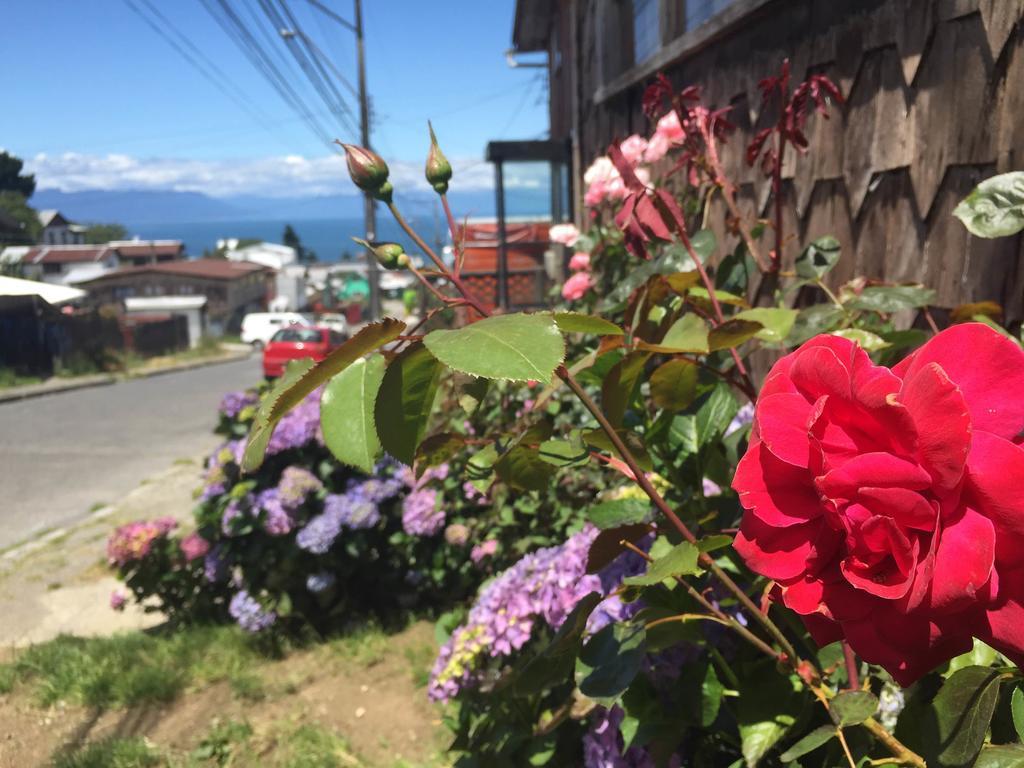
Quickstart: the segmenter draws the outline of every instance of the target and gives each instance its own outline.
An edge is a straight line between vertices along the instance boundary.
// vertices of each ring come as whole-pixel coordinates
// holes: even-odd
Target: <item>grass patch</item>
[[[273,765],[290,768],[337,768],[361,764],[352,753],[348,744],[344,739],[328,730],[314,724],[304,723],[284,726],[274,735],[277,747],[274,752]]]
[[[252,666],[266,657],[241,630],[232,626],[219,627],[201,627],[161,634],[126,633],[104,638],[84,638],[61,636],[52,641],[29,648],[9,664],[0,666],[0,691],[28,685],[40,704],[47,707],[61,700],[103,709],[152,702],[167,702],[178,696],[190,685],[228,680],[238,695],[249,697],[262,691],[262,681],[252,671]]]
[[[73,752],[58,755],[51,764],[53,768],[162,768],[167,765],[167,761],[143,740],[138,738],[129,739],[110,739],[89,744]]]
[[[209,733],[189,756],[191,764],[226,766],[238,761],[234,760],[245,747],[254,733],[249,723],[230,720],[223,722],[214,720]]]
[[[433,644],[424,643],[405,648],[405,656],[409,664],[413,682],[418,688],[426,688],[429,682],[431,670],[437,655],[437,649]]]
[[[26,376],[20,375],[10,368],[0,368],[0,389],[4,388],[29,385],[42,383],[43,380],[39,377],[33,376]]]
[[[327,648],[332,655],[354,661],[359,665],[367,667],[375,665],[383,661],[389,649],[389,638],[380,627],[371,623],[356,628],[349,633],[331,639],[327,644]]]

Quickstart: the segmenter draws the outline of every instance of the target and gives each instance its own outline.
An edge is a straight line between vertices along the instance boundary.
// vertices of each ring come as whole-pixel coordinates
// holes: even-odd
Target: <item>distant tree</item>
[[[0,192],[15,192],[19,194],[26,200],[32,196],[36,187],[35,177],[31,174],[22,174],[23,161],[19,158],[6,152],[0,152]]]
[[[118,223],[89,223],[85,232],[85,242],[88,244],[100,244],[107,243],[111,241],[127,239],[127,231],[125,227]]]
[[[295,249],[297,257],[300,263],[307,263],[317,261],[317,257],[314,251],[307,249],[303,246],[299,237],[290,224],[286,224],[282,237],[282,242],[284,245]]]
[[[22,244],[32,244],[38,241],[41,233],[42,227],[36,212],[27,202],[26,197],[19,192],[11,190],[1,190],[0,195],[0,208],[19,225],[22,235],[18,238]]]

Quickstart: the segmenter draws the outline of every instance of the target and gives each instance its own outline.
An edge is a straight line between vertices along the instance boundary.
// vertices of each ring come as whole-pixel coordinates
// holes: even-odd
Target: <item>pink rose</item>
[[[562,290],[562,295],[565,300],[570,301],[576,301],[582,298],[592,286],[591,276],[586,272],[576,272],[567,279],[563,285]]]
[[[668,152],[672,145],[671,140],[663,134],[655,133],[650,140],[645,151],[643,160],[647,163],[655,163],[662,159]]]
[[[569,269],[576,272],[583,271],[589,271],[590,267],[590,254],[583,252],[576,252],[571,258],[569,264]]]
[[[758,400],[750,445],[732,482],[746,511],[734,546],[753,570],[777,582],[775,597],[799,614],[819,644],[845,638],[864,660],[883,666],[901,685],[908,685],[939,664],[973,648],[972,634],[1019,663],[1024,662],[1024,581],[1024,450],[1019,443],[1024,420],[1024,354],[1018,345],[983,324],[969,323],[947,329],[892,369],[874,365],[865,352],[851,341],[832,335],[819,335],[772,366]]]
[[[644,153],[647,148],[647,140],[637,134],[633,134],[619,144],[619,148],[623,155],[630,164],[635,165],[639,163],[643,158]]]
[[[587,169],[584,174],[584,184],[591,185],[600,182],[606,183],[619,175],[617,170],[609,157],[605,156],[601,156],[596,159]]]
[[[664,137],[674,143],[681,143],[685,137],[685,133],[680,123],[677,113],[673,110],[660,118],[657,124],[655,133]]]
[[[608,197],[609,189],[609,185],[607,181],[603,180],[597,180],[589,185],[584,196],[584,204],[588,207],[592,208],[598,206]]]
[[[570,224],[558,224],[549,228],[549,241],[562,244],[568,247],[572,247],[580,239],[580,233],[574,225]]]

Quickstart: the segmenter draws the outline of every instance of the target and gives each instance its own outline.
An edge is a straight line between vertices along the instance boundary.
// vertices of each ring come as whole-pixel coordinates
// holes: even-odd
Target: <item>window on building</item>
[[[732,4],[737,0],[685,0],[686,10],[686,30],[689,31],[697,28],[721,11]]]
[[[635,63],[641,63],[649,58],[660,48],[661,42],[660,15],[660,0],[632,0],[633,9],[634,57]]]
[[[62,265],[59,263],[43,263],[43,270],[44,274],[57,274],[61,273],[62,269]]]

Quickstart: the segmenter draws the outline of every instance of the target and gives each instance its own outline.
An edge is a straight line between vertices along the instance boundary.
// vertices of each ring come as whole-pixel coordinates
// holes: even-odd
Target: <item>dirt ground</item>
[[[274,753],[274,733],[289,723],[314,723],[341,737],[348,747],[341,764],[385,768],[401,765],[422,767],[443,765],[444,735],[440,727],[439,710],[429,703],[418,678],[427,648],[433,650],[433,629],[423,621],[393,636],[382,636],[368,649],[321,647],[267,663],[255,670],[266,685],[259,697],[241,697],[224,682],[193,691],[171,703],[102,712],[61,704],[43,709],[33,701],[31,691],[18,690],[0,698],[0,768],[27,768],[47,765],[55,754],[110,737],[143,737],[162,751],[182,757],[192,753],[216,723],[247,722],[253,729],[252,741],[263,756]],[[231,761],[234,766],[262,765],[249,761]]]
[[[397,634],[370,633],[365,641],[337,641],[256,665],[260,684],[258,694],[241,696],[225,682],[191,690],[171,703],[99,712],[65,703],[43,708],[34,700],[30,685],[0,696],[0,768],[26,768],[49,765],[55,754],[110,737],[143,737],[172,758],[171,765],[220,765],[242,766],[271,764],[277,735],[294,724],[314,723],[339,737],[346,746],[337,756],[341,765],[422,768],[443,765],[444,732],[440,724],[440,711],[425,698],[424,678],[436,648],[431,625],[420,622]],[[109,608],[109,593],[118,583],[105,567],[105,540],[114,526],[130,520],[171,514],[188,524],[193,504],[192,491],[200,484],[200,461],[184,459],[164,473],[145,482],[125,498],[72,529],[55,532],[37,542],[0,554],[0,662],[11,660],[25,646],[50,640],[63,633],[85,636],[143,629],[160,623],[160,617],[134,608],[119,614]],[[259,754],[222,763],[183,761],[219,723],[246,722],[253,730],[247,744]]]

